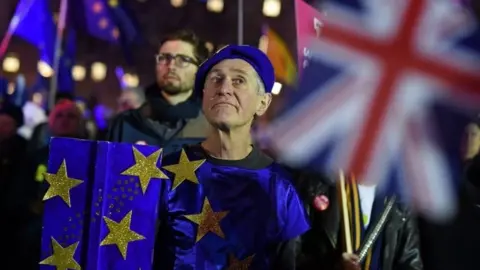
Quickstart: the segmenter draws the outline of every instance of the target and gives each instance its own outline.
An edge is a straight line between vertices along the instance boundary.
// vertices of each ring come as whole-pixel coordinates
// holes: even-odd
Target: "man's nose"
[[[233,91],[232,87],[232,83],[230,79],[224,79],[221,84],[219,88],[218,87],[218,92],[222,94],[231,94]]]
[[[172,59],[167,60],[167,63],[166,64],[169,69],[174,69],[176,66],[175,60],[176,61],[173,57]]]

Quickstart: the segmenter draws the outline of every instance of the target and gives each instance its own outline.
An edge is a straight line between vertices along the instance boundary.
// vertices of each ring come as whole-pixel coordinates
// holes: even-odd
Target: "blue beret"
[[[206,77],[208,73],[215,65],[224,60],[229,59],[241,59],[249,63],[255,70],[264,84],[265,90],[267,93],[271,92],[275,79],[274,69],[270,61],[265,53],[255,47],[246,45],[227,45],[201,64],[197,72],[195,81],[194,90],[195,92],[200,93],[203,89]]]

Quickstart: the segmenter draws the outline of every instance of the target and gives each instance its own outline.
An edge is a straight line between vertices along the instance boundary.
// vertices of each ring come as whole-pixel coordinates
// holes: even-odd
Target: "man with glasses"
[[[199,66],[208,56],[209,52],[204,43],[190,31],[180,31],[166,37],[161,43],[158,53],[155,57],[156,63],[156,83],[146,88],[146,103],[138,109],[126,111],[118,115],[112,122],[107,137],[108,141],[146,144],[166,146],[178,138],[203,138],[209,126],[201,112],[200,95],[193,93],[194,78]]]

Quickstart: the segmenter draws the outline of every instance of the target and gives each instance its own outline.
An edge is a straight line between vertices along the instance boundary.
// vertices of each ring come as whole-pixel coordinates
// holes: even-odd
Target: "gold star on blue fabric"
[[[157,163],[159,159],[162,152],[162,148],[156,151],[147,157],[134,147],[133,146],[133,151],[135,162],[136,163],[120,174],[131,176],[137,176],[139,179],[143,194],[145,193],[152,178],[165,179],[169,178],[157,167]]]
[[[46,173],[45,175],[45,179],[50,185],[43,199],[44,201],[52,198],[58,196],[63,199],[64,202],[71,208],[70,191],[71,189],[83,183],[83,181],[78,179],[72,178],[71,179],[68,175],[66,162],[67,161],[63,160],[56,174]]]
[[[79,243],[80,242],[76,242],[68,247],[63,247],[51,236],[53,254],[42,261],[38,264],[45,265],[55,266],[57,270],[69,270],[67,269],[81,270],[81,268],[77,261],[74,259],[74,255]]]

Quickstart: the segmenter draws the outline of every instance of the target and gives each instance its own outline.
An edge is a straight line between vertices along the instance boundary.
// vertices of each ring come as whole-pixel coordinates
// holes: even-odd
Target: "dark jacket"
[[[422,254],[425,262],[425,269],[432,270],[448,270],[452,269],[471,270],[475,270],[479,269],[478,254],[480,254],[480,155],[466,163],[465,177],[460,187],[459,193],[458,208],[456,216],[448,222],[439,224],[423,218],[419,219],[419,223],[421,235]]]
[[[161,95],[161,90],[156,84],[151,86],[146,89],[147,102],[138,109],[131,110],[121,113],[112,120],[109,129],[106,139],[108,141],[133,143],[144,142],[150,145],[164,146],[173,140],[180,138],[205,138],[209,125],[201,111],[200,101],[197,97],[193,96],[186,101],[175,105],[170,105],[168,101]]]
[[[310,174],[297,176],[298,182],[297,184],[300,196],[303,197],[307,212],[310,217],[312,229],[297,241],[296,253],[297,259],[297,269],[337,269],[341,260],[341,249],[339,248],[340,214],[336,188],[327,178]],[[383,248],[382,269],[386,270],[393,269],[424,269],[420,255],[418,232],[415,222],[409,210],[398,203],[396,203],[386,223],[383,233]],[[319,195],[325,195],[329,200],[329,205],[327,209],[321,212],[315,209],[312,205],[313,199]]]
[[[177,123],[173,126],[168,125],[165,123],[154,121],[149,121],[148,114],[145,112],[147,104],[139,109],[126,111],[118,115],[112,120],[106,139],[107,141],[118,142],[135,143],[142,141],[152,145],[162,145],[170,140],[174,138],[204,138],[206,135],[208,124],[202,113],[197,118],[191,119],[186,119]]]

